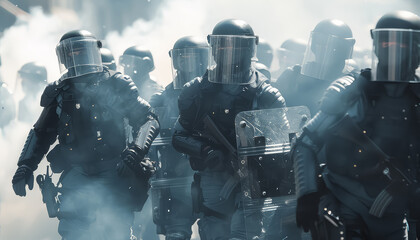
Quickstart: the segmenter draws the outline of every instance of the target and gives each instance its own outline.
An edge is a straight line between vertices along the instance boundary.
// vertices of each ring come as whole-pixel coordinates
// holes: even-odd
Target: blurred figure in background
[[[116,63],[114,57],[112,53],[109,49],[105,48],[100,48],[101,57],[102,61],[102,64],[110,70],[115,71],[116,71]]]
[[[16,117],[16,107],[15,102],[7,84],[3,82],[1,76],[0,77],[0,129],[4,128],[7,125]],[[0,58],[0,68],[1,66],[1,56]]]
[[[150,101],[151,96],[156,93],[163,90],[162,86],[159,85],[156,81],[151,78],[150,74],[155,68],[154,62],[152,54],[149,49],[142,46],[132,46],[124,51],[123,55],[119,58],[119,65],[123,67],[124,73],[132,78],[138,89],[140,97],[141,97],[147,101]]]
[[[273,78],[277,79],[288,67],[292,68],[293,66],[302,64],[303,59],[306,48],[306,41],[301,39],[288,39],[281,44],[280,48],[278,48],[276,52],[277,54],[279,69],[275,71],[273,71]]]
[[[307,106],[310,110],[312,116],[318,111],[318,103],[321,98],[323,93],[330,83],[343,75],[343,71],[347,60],[351,58],[353,46],[355,42],[352,32],[348,25],[341,21],[328,19],[324,20],[317,24],[311,34],[302,65],[296,65],[291,69],[286,69],[283,73],[273,85],[281,91],[285,98],[288,106]]]
[[[174,131],[174,125],[179,115],[178,106],[178,98],[184,85],[191,80],[204,75],[208,66],[208,59],[209,47],[205,39],[191,36],[187,36],[177,40],[169,53],[172,63],[173,81],[161,92],[152,96],[150,103],[157,113],[161,125],[160,135],[152,145],[151,151],[157,157],[150,159],[157,162],[158,168],[151,182],[151,192],[153,204],[153,219],[157,227],[157,233],[165,235],[165,240],[190,240],[192,233],[191,228],[197,217],[193,212],[191,194],[191,185],[193,178],[194,171],[190,168],[187,156],[178,152],[173,148],[171,138]]]
[[[47,71],[45,67],[39,63],[35,62],[30,62],[23,65],[18,72],[17,78],[17,82],[21,84],[24,97],[19,103],[18,110],[18,120],[27,123],[34,123],[41,112],[42,108],[38,104],[40,95],[47,84]]]
[[[271,74],[270,70],[273,58],[273,52],[272,48],[265,40],[260,38],[257,47],[257,61],[254,65],[255,68],[266,76],[269,81],[271,81]]]

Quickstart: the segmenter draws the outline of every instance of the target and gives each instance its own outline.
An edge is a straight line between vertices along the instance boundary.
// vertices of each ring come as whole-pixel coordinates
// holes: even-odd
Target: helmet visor
[[[252,71],[251,63],[256,61],[256,49],[257,37],[253,36],[223,35],[210,35],[209,40],[211,49],[211,53],[209,56],[209,73],[208,77],[210,82],[226,84],[234,84],[238,85],[250,83]]]
[[[208,66],[209,47],[202,47],[200,48],[193,48],[173,49],[170,51],[171,55],[172,70],[173,78],[173,83],[174,89],[182,89],[183,85],[194,78],[203,76],[206,71]]]
[[[352,38],[341,38],[331,35],[315,32],[311,32],[311,36],[307,47],[302,65],[302,74],[311,77],[324,80],[335,80],[335,78],[339,77],[345,65],[345,60],[351,58],[355,40]]]
[[[103,72],[101,57],[97,40],[92,38],[76,37],[61,41],[56,47],[56,53],[58,57],[60,71],[62,79],[72,78],[95,72]]]
[[[416,30],[402,29],[374,29],[372,32],[373,43],[372,66],[372,81],[395,82],[419,82],[418,75],[420,73],[419,64],[419,52],[420,48],[419,43],[420,35],[420,31]]]

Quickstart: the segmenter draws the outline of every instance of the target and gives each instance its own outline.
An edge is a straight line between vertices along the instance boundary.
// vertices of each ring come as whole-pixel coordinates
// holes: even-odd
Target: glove
[[[314,223],[318,221],[318,214],[319,198],[319,194],[317,193],[311,193],[301,197],[297,200],[296,215],[296,222],[298,227],[302,227],[304,231],[304,232],[308,232],[314,225]]]
[[[22,166],[19,166],[14,175],[12,180],[13,188],[14,191],[16,195],[21,196],[26,196],[26,185],[28,185],[29,190],[33,190],[34,180],[33,171],[29,166],[25,165],[20,165]]]
[[[121,155],[122,160],[117,164],[117,172],[119,176],[127,177],[133,175],[137,177],[144,178],[148,180],[154,173],[155,169],[152,163],[149,159],[145,159],[145,153],[141,148],[134,144],[132,144],[123,151]]]
[[[204,147],[202,153],[202,157],[204,164],[204,166],[209,168],[210,169],[218,169],[223,167],[224,165],[224,153],[220,150],[216,148],[210,147],[212,146],[206,146],[208,147]]]

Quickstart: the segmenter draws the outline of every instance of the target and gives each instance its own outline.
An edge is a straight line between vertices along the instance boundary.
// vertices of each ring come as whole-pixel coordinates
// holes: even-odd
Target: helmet
[[[257,48],[257,56],[258,62],[264,64],[268,69],[269,67],[270,69],[273,58],[273,50],[271,47],[264,39],[260,38],[259,41]]]
[[[116,71],[116,63],[114,57],[112,53],[109,49],[105,48],[101,48],[100,50],[102,63],[104,66],[108,67],[108,69],[115,71]]]
[[[289,67],[293,67],[294,65],[301,64],[303,59],[306,47],[306,41],[305,41],[301,39],[288,39],[282,43],[279,49],[277,49],[277,55],[279,62],[279,71],[283,72],[285,70]]]
[[[47,84],[47,71],[45,67],[39,63],[37,62],[30,62],[23,65],[18,72],[18,82],[21,82],[23,91],[26,93],[31,93],[31,92],[35,93]]]
[[[99,50],[102,46],[101,42],[97,40],[93,34],[85,30],[75,30],[66,33],[61,38],[56,48],[56,53],[58,58],[61,75],[62,73],[61,79],[65,79],[72,78],[95,72],[103,72],[100,50]]]
[[[169,52],[172,61],[173,83],[174,89],[181,89],[185,83],[199,76],[203,76],[208,66],[208,59],[209,47],[206,40],[198,37],[191,36],[187,36],[181,38],[176,41],[173,47]]]
[[[256,46],[258,43],[258,38],[249,24],[242,20],[228,19],[220,22],[215,26],[212,32],[207,38],[211,48],[211,52],[209,62],[209,73],[208,78],[210,82],[229,84],[249,84],[253,78],[250,77],[252,73],[252,62],[256,62]]]
[[[123,54],[119,59],[119,65],[124,68],[124,74],[126,74],[133,78],[144,76],[148,74],[149,72],[153,71],[155,67],[153,58],[152,54],[149,49],[148,49],[143,46],[132,46],[125,50]]]
[[[375,29],[371,30],[371,34],[373,41],[372,68],[372,81],[395,82],[420,82],[416,74],[420,73],[419,69],[420,55],[420,17],[413,13],[406,11],[398,11],[386,14],[380,18],[376,25]]]
[[[353,48],[355,41],[353,37],[352,32],[348,25],[339,20],[333,19],[327,19],[329,20],[324,20],[317,24],[312,32],[305,54],[302,66],[302,74],[318,79],[329,80],[331,81],[340,76],[345,65],[345,60],[351,58]]]

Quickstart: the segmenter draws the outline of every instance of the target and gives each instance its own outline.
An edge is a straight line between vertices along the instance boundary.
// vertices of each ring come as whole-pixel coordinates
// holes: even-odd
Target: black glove
[[[298,227],[302,227],[304,231],[304,232],[308,232],[314,225],[318,220],[319,193],[311,193],[301,197],[297,200],[296,215],[296,222]]]
[[[18,167],[18,168],[12,179],[13,189],[16,195],[21,196],[26,196],[26,185],[28,185],[29,190],[33,190],[34,180],[33,171],[29,166],[25,165],[22,165]]]
[[[125,176],[125,177],[133,175],[137,177],[144,178],[148,180],[153,174],[155,170],[154,166],[149,159],[145,159],[145,153],[141,148],[134,144],[132,144],[123,151],[121,155],[122,160],[117,164],[117,171],[120,176]]]
[[[220,150],[216,148],[210,147],[212,146],[206,146],[208,147],[204,147],[202,151],[202,157],[204,165],[204,166],[209,168],[210,169],[216,169],[223,168],[224,166],[224,153]]]

